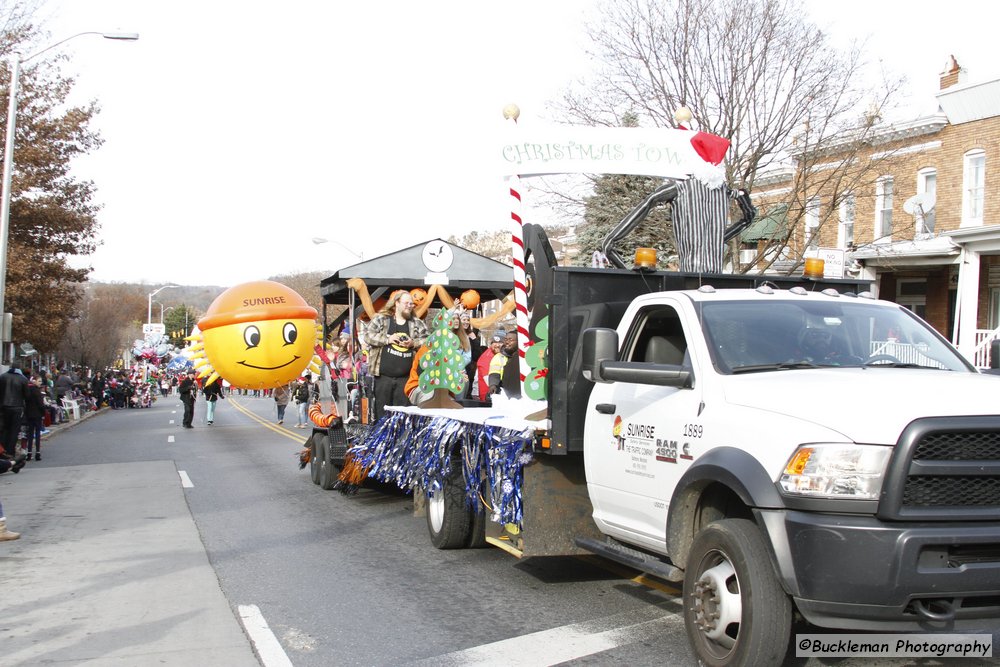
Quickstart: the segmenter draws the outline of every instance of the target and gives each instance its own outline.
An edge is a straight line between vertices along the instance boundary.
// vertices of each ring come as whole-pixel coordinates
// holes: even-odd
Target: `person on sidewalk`
[[[194,370],[189,370],[179,385],[179,394],[184,407],[182,422],[183,428],[193,428],[193,421],[194,407],[197,390],[197,385],[194,379]]]
[[[3,424],[0,439],[0,443],[8,456],[14,457],[17,442],[28,394],[28,381],[21,371],[19,362],[13,360],[8,371],[0,376],[0,412],[2,412]]]
[[[289,384],[284,384],[274,388],[272,394],[276,404],[277,416],[277,424],[282,424],[285,412],[290,399],[291,391]]]
[[[208,425],[212,425],[214,421],[214,415],[217,401],[224,398],[221,387],[221,378],[217,378],[215,381],[207,385],[203,389],[203,394],[207,403],[206,410],[206,420]]]
[[[7,530],[6,523],[6,519],[1,501],[0,504],[0,541],[7,541],[19,539],[20,535],[21,534]]]
[[[29,460],[34,450],[34,460],[41,461],[41,451],[40,438],[43,428],[43,419],[46,408],[40,385],[39,377],[33,376],[29,379],[28,394],[25,406],[24,417],[26,425],[26,453]]]

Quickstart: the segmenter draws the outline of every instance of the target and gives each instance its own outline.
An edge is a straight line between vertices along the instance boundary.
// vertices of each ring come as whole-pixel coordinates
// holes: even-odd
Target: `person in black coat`
[[[193,423],[194,405],[198,388],[194,378],[195,373],[194,370],[189,370],[184,378],[179,385],[179,394],[184,407],[182,422],[183,428],[193,428]]]
[[[29,379],[27,400],[25,404],[24,417],[27,428],[26,454],[30,460],[33,451],[35,461],[41,460],[40,436],[43,428],[43,418],[46,408],[40,386],[40,380],[36,376]]]
[[[21,371],[18,362],[14,361],[7,372],[0,375],[0,411],[2,411],[3,425],[0,434],[0,443],[8,456],[12,458],[15,456],[15,449],[19,432],[28,395],[28,381]]]

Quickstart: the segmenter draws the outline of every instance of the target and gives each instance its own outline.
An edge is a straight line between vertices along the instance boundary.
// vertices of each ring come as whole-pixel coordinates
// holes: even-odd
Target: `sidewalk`
[[[259,665],[249,641],[220,588],[187,505],[175,465],[169,461],[38,468],[0,476],[0,491],[11,529],[23,533],[20,540],[0,543],[0,567],[4,573],[0,604],[0,663],[7,665],[65,664],[99,666],[191,665],[206,664],[239,667]],[[48,436],[69,437],[65,432],[87,418],[56,426]]]

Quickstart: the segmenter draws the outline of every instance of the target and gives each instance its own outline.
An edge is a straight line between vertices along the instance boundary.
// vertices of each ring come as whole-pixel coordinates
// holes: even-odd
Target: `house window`
[[[923,318],[926,318],[926,302],[927,286],[926,279],[922,278],[915,279],[901,279],[897,280],[897,294],[896,303],[912,311],[917,315]]]
[[[810,250],[817,250],[819,246],[820,206],[820,201],[818,197],[813,197],[806,202],[805,216],[807,248]]]
[[[985,187],[985,153],[982,149],[968,152],[964,157],[963,206],[962,226],[981,225],[983,221],[983,208]]]
[[[839,211],[838,248],[847,248],[854,246],[854,234],[855,212],[856,201],[854,193],[848,193],[843,196],[840,204]]]
[[[935,168],[926,168],[918,171],[917,193],[924,196],[922,205],[916,209],[915,232],[918,237],[933,235],[935,227],[935,206],[937,173]]]
[[[989,291],[989,306],[987,328],[994,330],[1000,327],[1000,288],[992,287]]]
[[[892,228],[893,186],[893,178],[885,175],[876,182],[876,194],[875,211],[876,215],[875,228],[875,243],[886,243],[891,242]]]

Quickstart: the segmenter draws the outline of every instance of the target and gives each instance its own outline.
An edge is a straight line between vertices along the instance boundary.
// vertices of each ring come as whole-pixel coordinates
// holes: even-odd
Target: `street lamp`
[[[313,244],[318,245],[326,243],[333,243],[339,246],[364,262],[363,254],[354,251],[339,241],[318,237],[313,237],[311,240]]]
[[[121,41],[136,41],[140,36],[136,33],[109,33],[89,31],[75,34],[52,44],[35,53],[25,57],[16,52],[9,56],[10,71],[9,98],[4,155],[3,159],[2,190],[0,194],[0,318],[5,311],[5,286],[9,224],[14,141],[16,122],[18,88],[20,69],[21,65],[46,52],[74,38],[85,35],[99,35],[106,39]]]
[[[152,292],[148,294],[147,324],[151,324],[151,315],[152,297],[159,293],[161,291],[168,288],[177,288],[181,286],[171,284],[163,286]],[[162,310],[161,312],[161,322],[162,320]],[[162,309],[162,303],[161,306]]]

